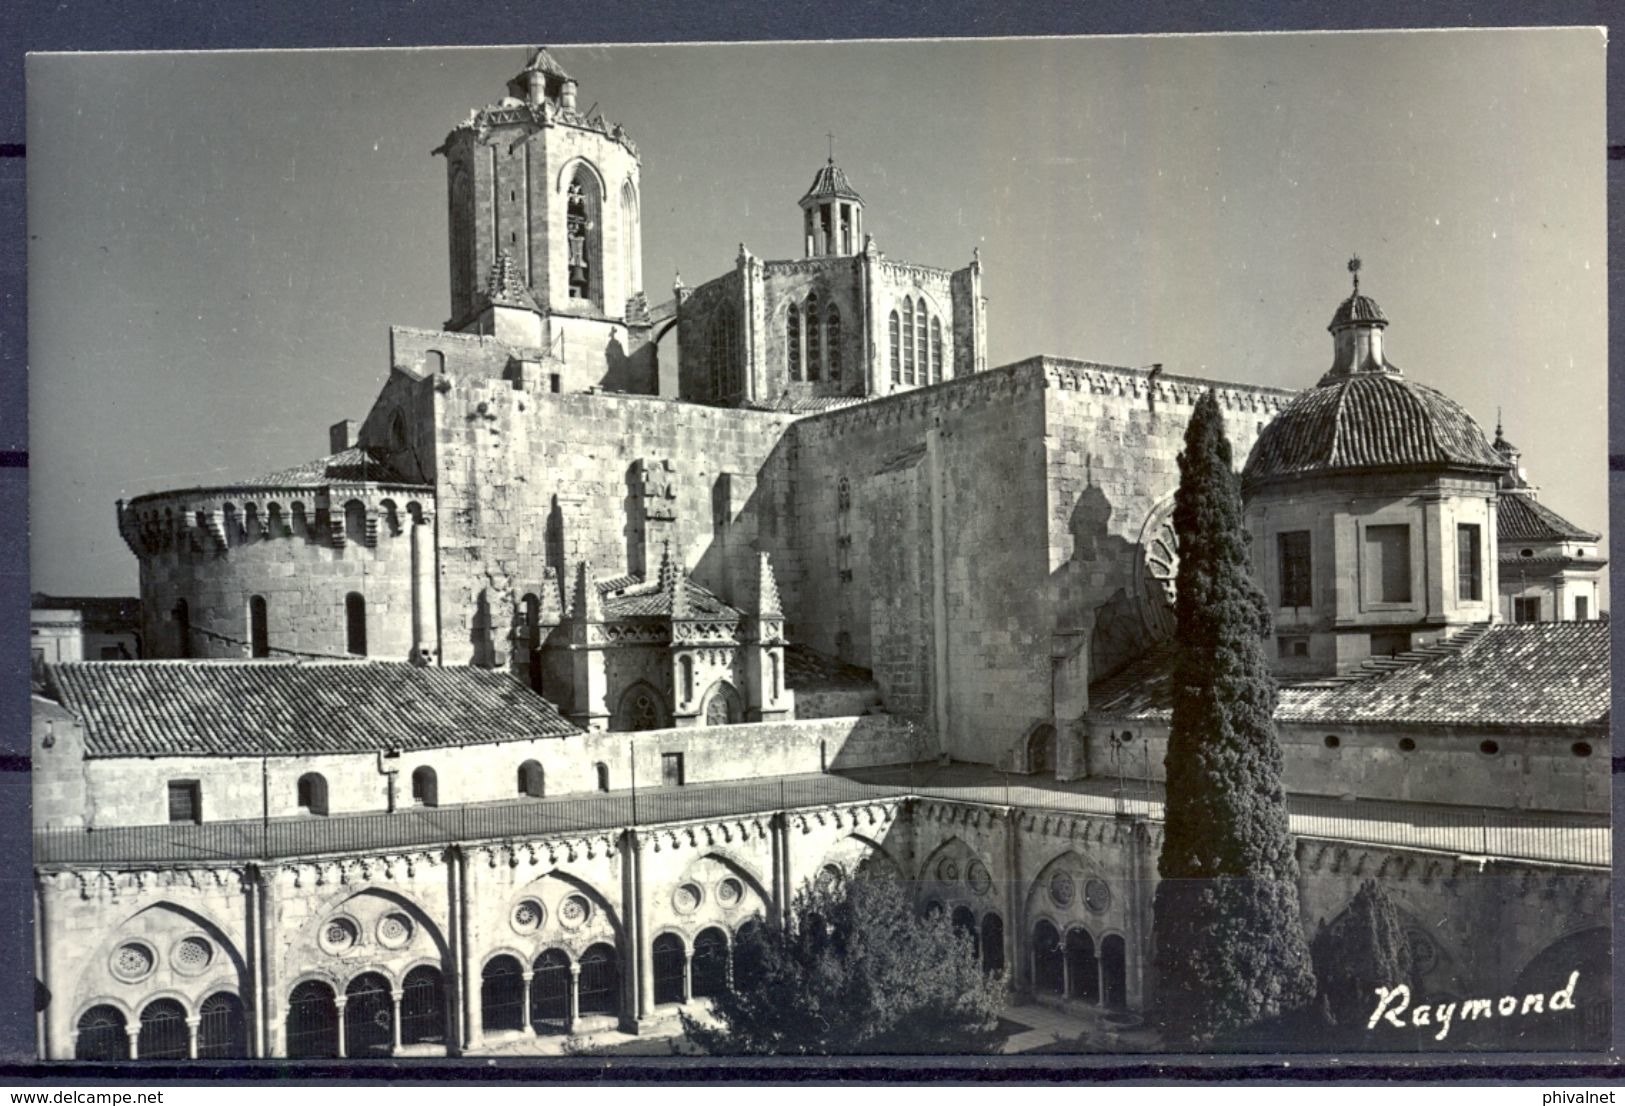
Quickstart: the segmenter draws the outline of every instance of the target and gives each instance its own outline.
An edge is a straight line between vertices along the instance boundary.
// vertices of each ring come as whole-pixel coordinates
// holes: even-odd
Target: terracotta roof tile
[[[394,747],[409,750],[570,735],[579,732],[549,703],[504,673],[470,667],[424,668],[392,663],[246,661],[143,661],[67,663],[47,666],[48,684],[59,700],[84,722],[88,757],[281,755],[311,753],[361,753]]]
[[[846,663],[833,656],[819,652],[801,644],[791,644],[785,648],[785,683],[792,691],[802,691],[874,688],[873,674],[870,670]]]
[[[861,202],[861,197],[850,184],[843,170],[830,161],[818,170],[812,183],[800,202],[803,206],[811,202],[829,198],[851,199]]]
[[[631,576],[598,583],[605,620],[613,620],[638,617],[669,616],[671,612],[670,598],[657,581],[642,582],[638,577]],[[689,612],[688,617],[726,619],[740,618],[742,612],[729,605],[705,588],[685,578]]]
[[[399,484],[416,484],[392,467],[379,452],[361,447],[352,447],[338,453],[312,460],[291,468],[236,482],[231,487],[284,487],[321,484],[334,482],[355,483],[361,482]]]
[[[1600,541],[1600,534],[1582,529],[1539,502],[1532,494],[1510,493],[1499,497],[1497,516],[1497,533],[1500,541]]]
[[[1289,722],[1459,724],[1485,726],[1594,726],[1606,723],[1610,707],[1609,622],[1593,621],[1488,625],[1458,649],[1440,648],[1431,655],[1419,650],[1418,659],[1360,675],[1281,687],[1276,718]],[[1173,646],[1164,644],[1091,687],[1091,713],[1123,717],[1166,718],[1171,711]]]

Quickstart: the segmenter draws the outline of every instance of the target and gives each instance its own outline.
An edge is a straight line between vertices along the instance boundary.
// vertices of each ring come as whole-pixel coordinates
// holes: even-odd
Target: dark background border
[[[366,0],[267,1],[256,7],[215,0],[0,0],[0,335],[0,842],[0,1055],[0,1083],[113,1081],[174,1084],[202,1079],[394,1082],[433,1078],[441,1082],[576,1081],[605,1083],[906,1081],[1133,1082],[1432,1082],[1595,1082],[1620,1078],[1619,962],[1616,957],[1615,1052],[1608,1056],[1168,1057],[1104,1056],[752,1063],[624,1058],[606,1061],[457,1061],[398,1064],[98,1067],[34,1062],[32,923],[27,759],[29,722],[25,612],[28,605],[24,68],[26,51],[376,47],[544,43],[551,44],[1233,32],[1609,24],[1625,11],[1620,2],[1395,2],[1127,0],[1014,4],[957,0],[759,4],[742,0],[546,5],[509,0],[472,4],[441,0],[401,3]],[[1625,185],[1625,130],[1616,123],[1625,73],[1617,48],[1607,60],[1610,305],[1625,276],[1621,243]],[[1625,399],[1610,387],[1610,469],[1625,473]],[[1625,329],[1610,311],[1609,366],[1625,342]],[[1625,546],[1617,521],[1611,527],[1613,564],[1620,567]],[[1625,481],[1613,477],[1609,497],[1625,503]],[[1616,811],[1625,760],[1614,757]],[[1616,640],[1615,675],[1625,669]]]

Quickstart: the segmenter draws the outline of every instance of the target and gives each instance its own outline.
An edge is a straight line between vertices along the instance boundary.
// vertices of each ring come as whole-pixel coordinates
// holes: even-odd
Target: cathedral
[[[1170,514],[1184,429],[1198,398],[1215,391],[1239,459],[1256,576],[1274,614],[1280,724],[1308,929],[1338,917],[1364,878],[1385,878],[1405,913],[1422,992],[1441,998],[1509,986],[1552,991],[1581,969],[1577,1011],[1529,1048],[1606,1041],[1609,1007],[1609,665],[1599,537],[1542,506],[1514,447],[1387,355],[1387,315],[1358,284],[1331,316],[1331,368],[1302,373],[1302,392],[1043,355],[989,367],[980,254],[957,270],[890,259],[876,245],[886,226],[831,155],[795,204],[803,257],[765,260],[745,248],[716,276],[652,304],[642,281],[640,153],[624,129],[581,107],[578,85],[547,49],[536,49],[497,101],[471,112],[434,151],[447,165],[450,313],[442,328],[391,327],[389,375],[366,417],[332,424],[326,455],[291,469],[213,486],[156,491],[117,505],[117,527],[140,565],[143,661],[45,664],[33,711],[39,1055],[52,1059],[469,1055],[536,1039],[668,1031],[730,979],[732,942],[742,927],[781,917],[806,879],[865,866],[910,882],[922,908],[948,911],[1017,998],[1131,1020],[1146,1013],[1178,550]],[[675,327],[677,365],[660,364],[661,339]]]

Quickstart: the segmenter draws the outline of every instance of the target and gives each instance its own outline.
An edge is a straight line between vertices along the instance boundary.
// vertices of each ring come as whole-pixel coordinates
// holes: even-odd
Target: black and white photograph
[[[40,1063],[352,1067],[413,1077],[458,1060],[543,1076],[581,1058],[1000,1057],[1310,1055],[1596,1057],[1613,1039],[1605,30],[1568,27],[1407,32],[34,54],[26,61],[32,869],[34,1042]]]

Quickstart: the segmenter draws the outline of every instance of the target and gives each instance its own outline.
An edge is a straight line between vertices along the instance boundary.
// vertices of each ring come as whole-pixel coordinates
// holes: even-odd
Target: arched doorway
[[[712,927],[700,932],[695,938],[693,960],[691,969],[693,997],[717,997],[727,989],[729,952],[727,936],[720,928]]]
[[[1064,961],[1059,934],[1054,925],[1047,920],[1042,919],[1036,923],[1033,933],[1033,985],[1036,992],[1044,994],[1063,995],[1065,990]]]
[[[1094,941],[1088,932],[1080,928],[1072,928],[1066,935],[1065,952],[1069,986],[1069,997],[1092,1003],[1100,1003],[1100,966],[1096,956]]]
[[[137,1054],[139,1059],[188,1059],[190,1054],[189,1036],[186,1010],[178,1001],[171,999],[158,999],[148,1004],[141,1012]]]
[[[961,905],[954,909],[951,916],[951,923],[956,933],[969,943],[974,955],[980,956],[976,919],[974,914],[968,907]]]
[[[442,972],[432,965],[421,965],[409,971],[403,983],[400,1015],[402,1044],[439,1043],[446,1041],[446,1000]]]
[[[1104,1003],[1115,1010],[1127,1007],[1126,966],[1126,942],[1122,936],[1114,934],[1105,937],[1101,943],[1101,966],[1104,985]]]
[[[369,972],[356,977],[346,988],[346,1004],[344,1015],[345,1049],[347,1057],[356,1059],[391,1055],[394,1035],[394,1013],[390,982],[379,973]]]
[[[1004,952],[1004,938],[1002,918],[996,913],[990,912],[983,917],[981,928],[981,961],[984,972],[991,974],[1002,971],[1005,967]]]
[[[569,1013],[570,960],[566,953],[558,949],[548,949],[534,961],[531,994],[531,1024],[539,1032],[545,1029],[555,1032],[565,1032],[569,1026]]]
[[[612,947],[604,944],[593,945],[582,955],[578,994],[578,1009],[581,1014],[617,1014],[619,1010],[619,996],[620,976],[616,952]]]
[[[206,999],[200,1009],[197,1056],[201,1059],[244,1058],[248,1055],[246,1024],[242,1003],[238,995],[228,992],[219,992]]]
[[[312,980],[299,984],[290,995],[286,1024],[286,1051],[289,1058],[336,1058],[339,1054],[339,1026],[334,991],[326,983]]]
[[[97,1005],[86,1011],[78,1020],[75,1041],[75,1059],[89,1061],[127,1061],[129,1057],[129,1038],[125,1015],[115,1007],[108,1005]]]
[[[536,760],[527,760],[520,765],[517,775],[518,794],[534,798],[543,798],[545,794],[545,777],[543,767]]]
[[[669,725],[666,708],[656,690],[647,683],[640,682],[628,688],[621,698],[612,720],[611,729],[620,732],[640,732],[664,729]]]
[[[737,723],[743,718],[738,693],[728,681],[719,681],[711,690],[707,697],[703,713],[706,726],[728,725]]]
[[[511,956],[500,954],[487,963],[482,972],[481,995],[482,1027],[486,1032],[523,1029],[525,1015],[523,969],[519,961]]]
[[[1054,774],[1056,766],[1055,728],[1047,723],[1038,726],[1029,734],[1026,744],[1027,772],[1034,774]]]
[[[414,804],[430,807],[438,806],[438,786],[437,775],[434,769],[428,766],[420,766],[414,770],[411,776],[411,793]]]
[[[655,1005],[683,1003],[686,999],[687,954],[681,938],[674,934],[667,933],[657,937],[653,944],[653,997]]]

